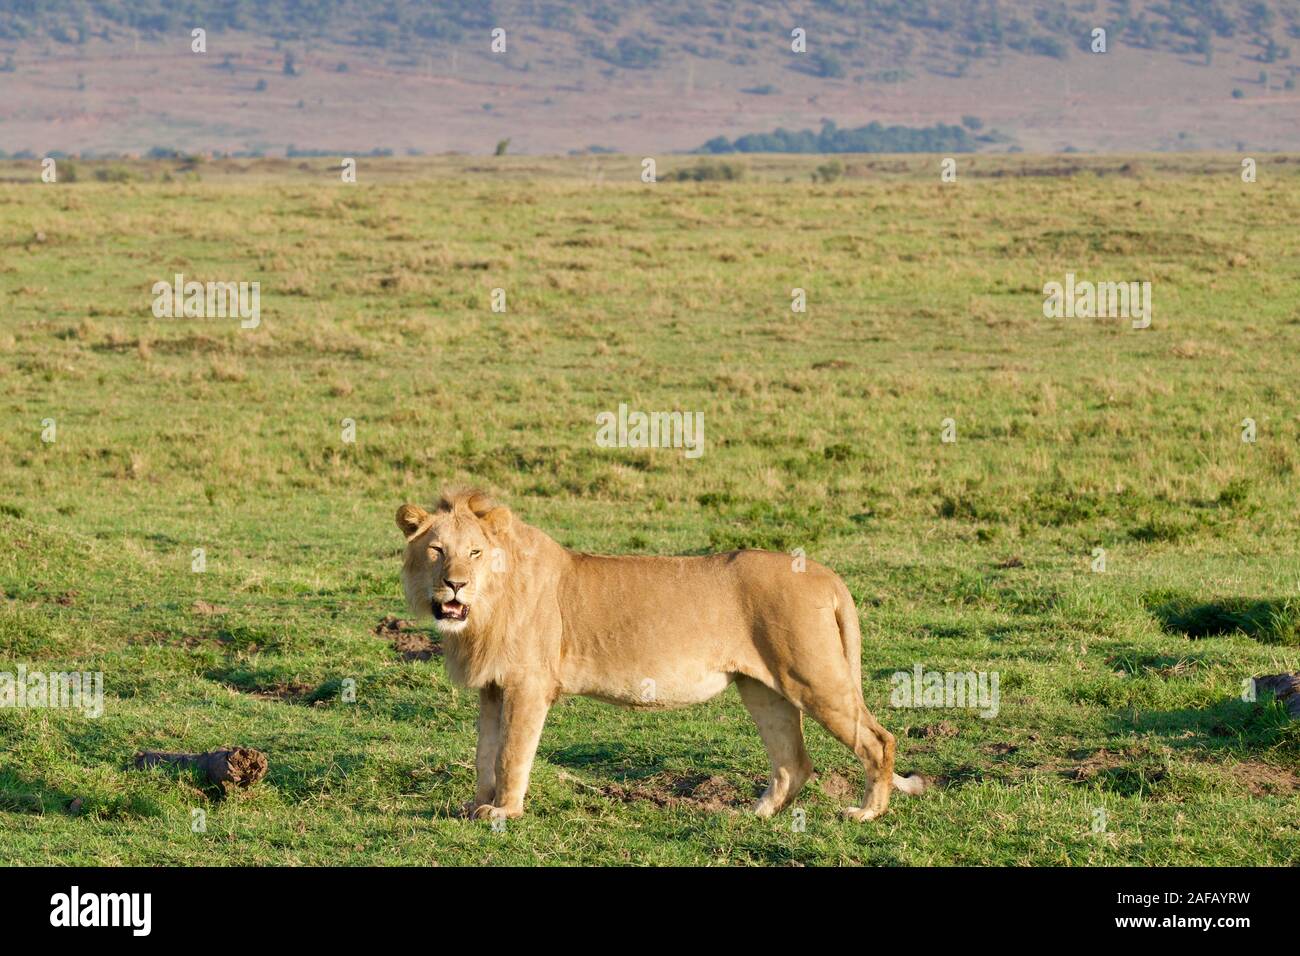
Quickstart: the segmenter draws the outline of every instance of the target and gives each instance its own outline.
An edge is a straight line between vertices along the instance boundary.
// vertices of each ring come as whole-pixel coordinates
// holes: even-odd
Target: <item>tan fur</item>
[[[466,621],[438,620],[449,674],[460,684],[480,691],[476,798],[470,810],[477,818],[521,816],[532,763],[548,708],[562,695],[585,695],[630,708],[673,708],[704,702],[734,683],[758,728],[773,767],[769,786],[753,809],[766,817],[788,806],[813,771],[802,737],[802,717],[806,712],[855,753],[867,773],[863,805],[844,812],[857,820],[870,820],[887,810],[891,784],[908,793],[921,792],[921,779],[893,775],[895,740],[865,708],[860,679],[860,636],[854,600],[838,575],[811,560],[797,572],[789,555],[747,550],[700,557],[609,557],[570,551],[477,491],[446,494],[432,513],[410,503],[399,508],[396,522],[408,539],[402,575],[408,605],[415,615],[458,613],[457,603],[469,608]]]

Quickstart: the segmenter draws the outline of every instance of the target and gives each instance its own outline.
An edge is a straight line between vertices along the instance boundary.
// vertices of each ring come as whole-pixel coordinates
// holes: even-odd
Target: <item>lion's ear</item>
[[[490,533],[498,537],[507,534],[512,526],[513,518],[511,511],[506,506],[497,506],[479,516],[483,527]]]
[[[409,538],[418,531],[420,527],[429,517],[429,513],[418,505],[407,503],[399,507],[396,514],[396,521],[397,525],[404,535]]]

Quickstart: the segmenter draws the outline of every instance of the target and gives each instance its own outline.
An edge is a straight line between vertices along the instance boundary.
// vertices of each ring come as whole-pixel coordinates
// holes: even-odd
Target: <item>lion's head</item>
[[[402,577],[408,606],[415,616],[432,615],[440,632],[453,635],[469,627],[471,620],[485,619],[493,601],[504,589],[503,575],[494,573],[494,568],[501,568],[513,517],[507,507],[495,505],[487,495],[476,491],[445,493],[432,513],[414,504],[403,504],[397,511],[396,520],[407,541]]]

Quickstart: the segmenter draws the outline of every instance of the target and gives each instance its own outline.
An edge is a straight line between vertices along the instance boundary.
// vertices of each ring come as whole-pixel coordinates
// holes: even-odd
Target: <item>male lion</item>
[[[628,707],[671,708],[707,701],[733,683],[755,721],[772,764],[771,781],[753,809],[764,818],[784,809],[813,772],[802,736],[802,713],[807,712],[856,755],[867,772],[863,805],[844,811],[852,819],[867,821],[886,811],[891,784],[906,793],[920,793],[922,779],[894,775],[895,740],[866,709],[861,688],[859,624],[853,599],[838,575],[812,561],[797,573],[786,555],[752,549],[700,557],[601,556],[569,551],[478,491],[445,494],[432,513],[412,504],[401,505],[395,518],[407,541],[402,577],[408,607],[418,616],[432,615],[444,639],[445,658],[452,680],[479,691],[476,797],[468,809],[476,819],[520,817],[534,756],[549,707],[562,695],[585,695]]]

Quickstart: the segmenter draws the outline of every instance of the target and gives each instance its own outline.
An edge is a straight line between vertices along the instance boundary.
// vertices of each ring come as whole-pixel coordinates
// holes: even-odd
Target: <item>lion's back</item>
[[[722,634],[759,625],[810,623],[820,610],[831,611],[849,595],[838,574],[825,566],[801,556],[754,549],[699,556],[658,557],[644,556],[614,557],[575,555],[575,573],[565,587],[561,607],[567,627],[598,633],[682,630],[702,634]]]

